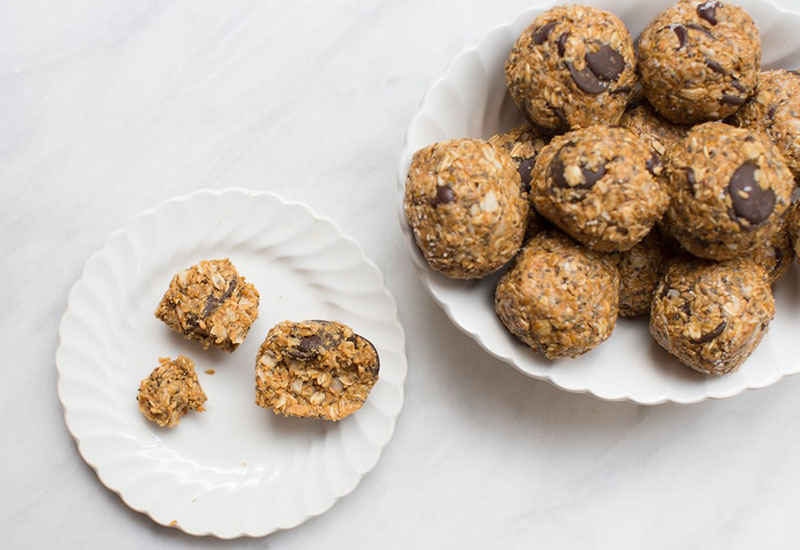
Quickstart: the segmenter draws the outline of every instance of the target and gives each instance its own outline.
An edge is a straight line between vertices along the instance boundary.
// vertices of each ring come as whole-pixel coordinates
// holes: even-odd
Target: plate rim
[[[399,416],[403,409],[408,368],[406,349],[406,334],[400,318],[396,300],[387,287],[383,273],[377,264],[369,257],[361,244],[342,229],[336,221],[320,214],[312,207],[298,200],[290,199],[272,191],[250,189],[239,185],[221,188],[202,188],[189,193],[164,199],[154,206],[138,212],[107,236],[98,250],[88,256],[78,277],[69,288],[64,309],[59,319],[57,331],[58,338],[53,357],[56,374],[56,390],[62,409],[62,418],[81,458],[94,472],[97,478],[104,487],[119,496],[125,505],[132,510],[145,515],[158,525],[170,528],[176,528],[188,535],[200,537],[211,536],[225,540],[230,540],[243,537],[262,538],[277,532],[292,529],[315,517],[325,514],[340,500],[355,491],[365,476],[374,469],[395,433]],[[394,324],[398,330],[399,344],[397,353],[400,359],[400,375],[397,382],[399,399],[396,410],[390,417],[391,425],[388,435],[383,443],[374,446],[376,453],[376,459],[362,471],[356,470],[356,481],[350,489],[340,494],[333,491],[333,500],[321,510],[311,513],[304,511],[300,518],[289,525],[281,526],[277,525],[261,534],[243,531],[233,534],[220,534],[212,529],[202,532],[189,531],[180,523],[165,523],[158,520],[147,507],[139,507],[132,504],[126,496],[125,490],[113,486],[104,477],[100,467],[86,456],[81,438],[71,426],[67,417],[69,409],[62,392],[64,377],[59,361],[59,352],[65,344],[64,326],[73,311],[73,304],[77,290],[86,280],[87,268],[108,250],[110,243],[129,230],[139,220],[149,216],[155,216],[159,210],[172,204],[183,203],[204,196],[221,196],[227,194],[242,194],[248,197],[267,196],[285,206],[298,207],[306,211],[314,221],[328,222],[335,229],[339,237],[354,246],[360,257],[360,261],[377,274],[380,285],[380,292],[388,298],[393,312]]]
[[[439,76],[432,81],[409,120],[404,136],[397,166],[396,179],[397,198],[395,203],[398,219],[407,253],[426,291],[445,313],[452,325],[472,339],[489,355],[507,364],[526,376],[545,381],[559,389],[575,394],[587,394],[604,401],[617,402],[629,402],[649,406],[673,403],[685,405],[698,403],[711,399],[725,399],[739,395],[748,390],[762,389],[771,386],[783,378],[800,373],[800,368],[794,372],[779,372],[763,381],[757,383],[745,382],[733,389],[714,392],[710,390],[687,399],[674,398],[661,391],[655,399],[644,399],[629,395],[604,395],[585,384],[578,386],[570,386],[560,382],[552,375],[552,368],[542,373],[526,370],[514,358],[492,350],[484,337],[478,332],[470,330],[457,321],[451,304],[440,296],[433,287],[430,278],[432,272],[417,250],[414,236],[406,221],[403,203],[406,177],[410,160],[414,152],[410,148],[410,135],[425,112],[433,93],[451,79],[454,69],[462,59],[474,54],[487,44],[493,35],[520,25],[523,20],[531,21],[537,16],[548,9],[562,3],[557,0],[546,0],[520,10],[511,18],[486,30],[470,45],[456,53],[448,62]],[[790,10],[772,0],[758,0],[758,3],[766,6],[777,14],[790,13],[794,16],[800,16],[800,10]],[[580,4],[591,4],[585,0],[575,0]]]

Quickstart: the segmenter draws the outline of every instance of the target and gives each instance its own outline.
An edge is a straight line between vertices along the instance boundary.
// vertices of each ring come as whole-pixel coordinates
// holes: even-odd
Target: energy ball
[[[716,1],[681,0],[655,18],[642,32],[638,48],[640,77],[647,99],[661,115],[676,123],[696,123],[723,118],[735,112],[756,89],[761,57],[760,38],[755,24],[748,14],[739,7]]]
[[[652,301],[654,290],[667,267],[670,259],[673,255],[671,248],[655,227],[645,238],[629,250],[610,255],[620,274],[619,300],[619,315],[627,317],[633,317],[649,313]]]
[[[178,425],[180,418],[191,410],[204,411],[202,405],[206,402],[207,398],[200,385],[194,367],[194,362],[186,356],[180,355],[174,360],[167,358],[159,358],[159,364],[148,377],[141,381],[137,398],[140,409],[145,417],[163,427],[174,427]]]
[[[644,102],[625,111],[619,125],[634,133],[650,148],[651,154],[647,167],[653,175],[660,176],[663,171],[663,158],[668,149],[672,148],[688,134],[689,127],[673,123],[660,116],[648,103]]]
[[[259,292],[239,274],[234,265],[227,259],[204,261],[175,274],[154,315],[173,330],[182,334],[188,339],[202,343],[204,349],[214,346],[224,351],[233,352],[245,338],[252,324],[258,316]]]
[[[495,309],[502,322],[510,332],[528,346],[550,359],[578,356],[592,349],[607,339],[614,329],[618,311],[619,272],[608,257],[591,251],[556,230],[541,232],[530,240],[516,258],[514,265],[501,278],[496,288]]]
[[[718,122],[710,122],[694,127],[683,141],[668,152],[666,167],[671,202],[663,220],[668,232],[677,239],[686,250],[699,257],[719,260],[732,258],[747,253],[764,244],[780,229],[784,213],[789,206],[794,184],[791,173],[777,148],[760,132],[737,128]]]
[[[530,199],[537,211],[571,236],[593,250],[610,252],[628,250],[645,237],[666,209],[669,201],[666,185],[654,177],[648,168],[653,169],[650,149],[628,129],[597,125],[554,138],[539,154],[533,172]]]
[[[529,207],[522,189],[521,179],[516,164],[507,152],[485,141],[474,139],[457,139],[434,144],[415,152],[407,177],[404,201],[406,219],[413,231],[417,244],[431,268],[453,279],[474,279],[483,277],[498,269],[511,259],[520,247],[526,227]]]
[[[541,14],[518,38],[505,64],[506,83],[514,101],[532,125],[544,133],[555,134],[600,123],[613,125],[619,122],[637,79],[636,72],[636,58],[631,37],[621,20],[608,12],[587,6],[568,5],[555,7]]]
[[[659,344],[689,367],[706,374],[722,375],[735,371],[759,344],[774,314],[774,302],[767,276],[763,269],[748,259],[738,259],[716,262],[694,258],[689,255],[673,260],[656,290],[651,310],[650,332]]]
[[[368,340],[354,333],[350,327],[336,322],[315,320],[299,322],[284,321],[271,329],[260,348],[256,361],[256,404],[285,416],[318,418],[336,421],[346,417],[361,408],[370,391],[378,379],[380,364],[376,349]]]
[[[800,178],[800,71],[773,70],[761,73],[755,95],[748,100],[733,116],[733,122],[739,126],[759,130],[766,133],[779,149],[796,178]]]

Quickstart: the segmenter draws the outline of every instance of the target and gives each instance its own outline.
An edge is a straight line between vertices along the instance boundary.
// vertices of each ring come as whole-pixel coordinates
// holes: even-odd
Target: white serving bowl
[[[402,203],[406,175],[414,151],[435,142],[458,137],[485,138],[518,125],[523,121],[504,85],[504,62],[516,38],[535,18],[554,3],[525,10],[508,23],[494,28],[483,35],[476,44],[456,56],[439,79],[429,89],[409,125],[397,173],[397,198],[398,212],[408,251],[425,287],[457,327],[470,336],[489,353],[532,377],[546,380],[568,391],[589,393],[606,400],[628,400],[647,405],[668,402],[691,403],[710,398],[730,397],[747,389],[766,387],[784,376],[800,372],[800,359],[791,346],[800,330],[800,275],[795,268],[774,287],[777,313],[762,344],[736,373],[723,377],[710,377],[694,372],[669,355],[649,336],[645,320],[620,319],[611,338],[596,349],[576,359],[550,361],[530,350],[506,331],[494,312],[494,290],[500,272],[480,281],[459,281],[447,279],[430,269],[415,244],[412,231],[405,222]],[[800,68],[800,5],[761,0],[737,1],[756,21],[762,37],[763,68]],[[635,38],[658,13],[673,3],[669,0],[642,2],[634,0],[598,0],[586,3],[610,11],[620,17]]]

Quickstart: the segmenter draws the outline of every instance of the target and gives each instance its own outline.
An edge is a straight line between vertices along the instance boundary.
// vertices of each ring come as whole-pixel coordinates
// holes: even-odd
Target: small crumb
[[[215,373],[215,369],[206,369],[204,372],[209,375],[214,375]]]
[[[169,524],[170,527],[175,527],[177,524],[177,520],[172,520]]]

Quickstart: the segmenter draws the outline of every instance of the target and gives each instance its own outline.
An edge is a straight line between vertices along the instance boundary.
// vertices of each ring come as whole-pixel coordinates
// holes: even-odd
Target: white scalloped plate
[[[414,242],[413,234],[405,221],[402,204],[406,174],[414,151],[435,142],[456,137],[486,138],[523,122],[506,89],[503,72],[505,60],[516,38],[536,16],[555,3],[550,3],[521,12],[510,23],[493,28],[482,36],[476,44],[456,56],[439,79],[429,89],[409,125],[397,175],[397,195],[398,213],[407,248],[425,287],[458,328],[470,336],[490,354],[510,364],[527,375],[548,381],[564,390],[590,393],[605,400],[628,400],[647,405],[666,402],[693,403],[709,398],[726,398],[748,389],[768,386],[784,376],[800,372],[800,362],[791,345],[800,331],[800,309],[792,305],[800,303],[800,281],[796,268],[775,287],[777,314],[764,341],[737,373],[721,378],[710,378],[685,368],[660,348],[648,334],[646,322],[621,319],[611,339],[588,354],[572,360],[548,361],[516,341],[504,328],[494,313],[493,294],[499,273],[480,281],[469,282],[450,280],[430,270]],[[800,13],[766,0],[737,0],[754,18],[761,32],[764,68],[800,68]],[[635,38],[655,15],[674,2],[670,0],[599,0],[586,3],[615,13],[623,20]]]
[[[308,207],[265,192],[228,190],[199,192],[167,202],[136,217],[128,226],[112,234],[101,250],[89,259],[81,277],[71,290],[59,330],[60,341],[56,354],[58,389],[67,424],[85,461],[92,466],[103,484],[120,495],[127,505],[164,525],[174,525],[191,534],[223,537],[260,536],[296,525],[329,509],[336,500],[352,491],[374,465],[391,436],[402,404],[406,367],[404,334],[393,298],[386,289],[380,272],[355,241],[345,236],[334,223],[313,213]],[[380,377],[362,409],[337,423],[278,416],[253,404],[255,355],[269,328],[281,320],[334,319],[349,325],[376,345],[381,361]],[[201,259],[228,257],[261,294],[259,316],[244,343],[233,354],[205,350],[168,329],[152,315],[173,274]],[[208,397],[205,413],[190,412],[175,429],[160,428],[142,416],[135,400],[139,382],[156,366],[158,357],[184,353],[195,360],[200,381]]]

